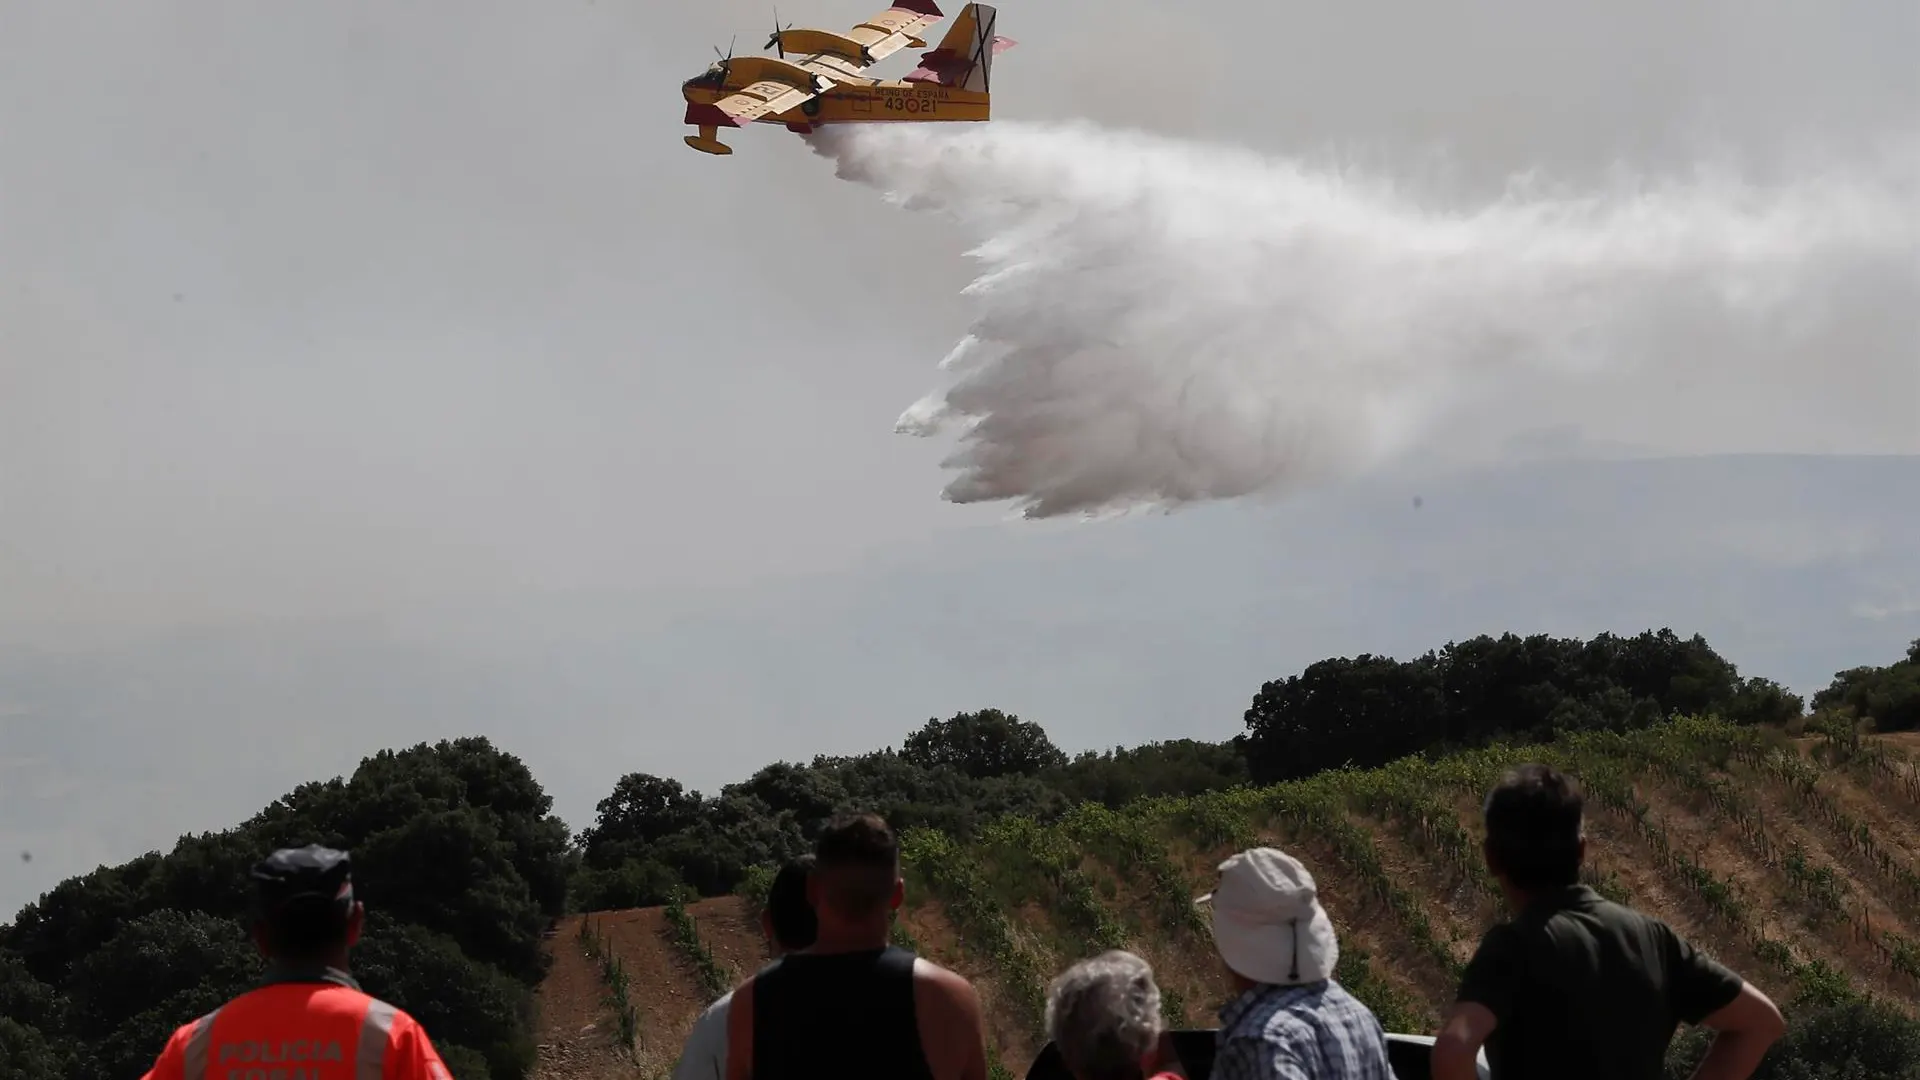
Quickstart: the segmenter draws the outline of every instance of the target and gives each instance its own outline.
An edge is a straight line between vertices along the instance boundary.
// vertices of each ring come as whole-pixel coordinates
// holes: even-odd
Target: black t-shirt
[[[1515,920],[1488,931],[1464,973],[1456,1000],[1483,1004],[1498,1020],[1485,1051],[1495,1080],[1660,1080],[1671,1040],[1680,1023],[1695,1024],[1732,1001],[1744,986],[1741,977],[1692,946],[1661,921],[1604,899],[1587,886],[1572,886],[1539,898]]]

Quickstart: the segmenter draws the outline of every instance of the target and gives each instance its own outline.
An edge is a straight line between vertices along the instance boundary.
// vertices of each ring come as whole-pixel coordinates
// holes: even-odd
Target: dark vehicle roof
[[[1216,1029],[1178,1029],[1170,1033],[1175,1051],[1189,1080],[1207,1080],[1213,1065]],[[1430,1080],[1431,1044],[1425,1040],[1415,1041],[1402,1036],[1389,1035],[1388,1046],[1389,1062],[1398,1080]],[[1043,1047],[1025,1076],[1025,1080],[1073,1080],[1053,1043],[1049,1042]]]

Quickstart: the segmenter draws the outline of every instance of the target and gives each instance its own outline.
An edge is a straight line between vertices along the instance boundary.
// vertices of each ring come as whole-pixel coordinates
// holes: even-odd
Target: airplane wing
[[[925,43],[919,39],[919,34],[941,18],[943,14],[932,0],[899,0],[892,7],[855,27],[846,37],[861,44],[874,63],[909,45],[923,47]]]
[[[788,30],[776,32],[775,40],[781,44],[781,57],[730,57],[725,63],[752,82],[709,105],[689,105],[687,123],[718,126],[743,126],[766,116],[792,110],[837,83],[864,78],[862,73],[875,62],[905,47],[925,45],[918,34],[943,16],[934,0],[897,0],[893,6],[855,27],[846,35],[816,30]]]
[[[762,79],[720,99],[710,106],[696,107],[704,115],[700,122],[713,123],[720,125],[743,126],[767,115],[783,112],[796,107],[817,94],[775,79]],[[707,113],[707,109],[717,110],[718,115]]]

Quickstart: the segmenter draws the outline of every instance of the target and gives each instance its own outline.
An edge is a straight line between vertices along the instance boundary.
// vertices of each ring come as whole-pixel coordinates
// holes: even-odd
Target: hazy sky
[[[1664,618],[1658,606],[1607,608],[1603,585],[1528,607],[1511,563],[1478,555],[1538,508],[1503,486],[1445,534],[1452,550],[1368,542],[1402,491],[1291,510],[1232,505],[1107,527],[1002,522],[1003,508],[942,503],[944,444],[895,436],[892,425],[966,326],[967,236],[886,205],[775,127],[734,133],[731,159],[682,147],[678,85],[727,45],[757,51],[772,19],[765,4],[346,2],[274,9],[228,1],[0,3],[0,526],[0,844],[34,850],[33,863],[0,860],[0,905],[7,913],[62,876],[232,822],[299,781],[338,773],[377,748],[484,729],[533,762],[577,828],[622,770],[672,773],[710,790],[774,756],[871,747],[935,713],[992,704],[1030,709],[1073,747],[1233,730],[1258,681],[1330,652],[1423,647],[1411,634],[1500,630],[1453,615],[1458,597],[1508,588],[1483,614],[1568,629]],[[1520,3],[1285,5],[1216,0],[1199,19],[1144,0],[1005,3],[999,29],[1020,43],[996,64],[996,111],[1019,120],[1083,118],[1258,149],[1382,162],[1471,199],[1532,168],[1578,183],[1616,166],[1683,171],[1700,156],[1735,157],[1767,176],[1853,158],[1920,128],[1920,7],[1897,0],[1547,6]],[[1912,312],[1855,289],[1857,313],[1820,358],[1756,349],[1743,382],[1515,388],[1469,429],[1495,450],[1530,426],[1662,448],[1920,453],[1920,367]],[[1812,487],[1828,514],[1857,505],[1866,523],[1781,534],[1796,504],[1770,505],[1772,546],[1697,518],[1701,566],[1732,544],[1763,577],[1780,561],[1850,583],[1846,611],[1890,659],[1912,633],[1920,591],[1895,492]],[[1672,616],[1749,629],[1756,658],[1831,647],[1750,627],[1793,627],[1791,591],[1752,589],[1787,606],[1757,612],[1737,579],[1675,601]],[[1581,551],[1624,550],[1626,492],[1610,487],[1586,500]],[[858,0],[787,0],[783,21],[848,26],[876,9]],[[1257,595],[1240,584],[1278,528],[1298,556]],[[1302,585],[1405,574],[1429,557],[1421,588],[1326,594]],[[1678,572],[1652,555],[1605,564],[1640,583]]]

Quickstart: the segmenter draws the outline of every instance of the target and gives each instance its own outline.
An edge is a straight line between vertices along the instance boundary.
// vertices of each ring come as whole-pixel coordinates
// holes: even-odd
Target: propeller
[[[737,34],[730,42],[728,49],[723,56],[717,45],[713,48],[719,60],[718,66],[724,76],[728,72],[735,43],[737,43]]]
[[[782,38],[784,30],[792,28],[793,24],[789,23],[783,28],[778,20],[777,9],[777,5],[773,6],[774,29],[770,35],[764,48],[778,49],[780,57],[784,58],[784,44]]]

